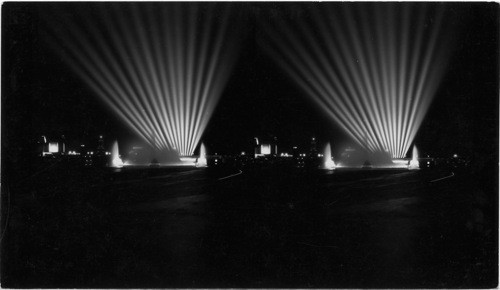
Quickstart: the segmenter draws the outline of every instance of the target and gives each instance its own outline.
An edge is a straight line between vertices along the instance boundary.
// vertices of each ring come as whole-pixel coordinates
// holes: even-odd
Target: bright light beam
[[[139,136],[149,143],[153,148],[160,150],[175,150],[182,156],[192,155],[201,138],[226,83],[236,55],[234,20],[230,21],[231,15],[238,18],[238,13],[232,15],[228,5],[184,3],[174,3],[124,4],[119,5],[107,4],[85,10],[52,13],[47,19],[51,41],[76,72],[115,113],[124,122]]]
[[[366,4],[351,3],[319,3],[311,6],[309,16],[277,17],[270,17],[271,23],[262,30],[268,34],[260,44],[285,70],[310,97],[357,143],[371,152],[390,152],[392,158],[403,158],[408,151],[437,90],[447,63],[450,33],[444,30],[442,7],[438,5],[430,6],[424,3],[410,5],[398,3]]]

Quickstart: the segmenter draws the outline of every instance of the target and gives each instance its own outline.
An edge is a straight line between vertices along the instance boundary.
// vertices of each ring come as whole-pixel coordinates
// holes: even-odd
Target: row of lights
[[[88,150],[87,155],[94,155],[94,152],[93,151],[89,151]],[[80,153],[76,153],[75,151],[71,151],[69,152],[73,152],[76,154],[68,154],[71,155],[80,155]],[[105,155],[111,155],[111,152],[105,152]]]

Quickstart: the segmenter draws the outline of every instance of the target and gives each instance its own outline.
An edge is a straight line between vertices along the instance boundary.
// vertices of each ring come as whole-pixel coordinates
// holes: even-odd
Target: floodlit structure
[[[119,5],[109,4],[93,10],[65,11],[58,11],[47,20],[51,27],[50,34],[54,43],[71,66],[105,103],[139,136],[155,149],[176,151],[181,156],[188,156],[192,155],[212,114],[227,80],[235,57],[235,37],[231,36],[236,22],[232,17],[227,5],[191,3],[168,3],[128,4],[120,3]]]
[[[259,142],[259,140],[256,136],[254,139],[255,140],[254,155],[257,159],[257,157],[272,156],[278,156],[278,151],[277,138],[275,137],[267,140],[263,142]]]
[[[48,152],[51,153],[58,153],[59,151],[59,144],[56,142],[50,142],[48,145]]]
[[[270,155],[271,155],[271,145],[269,144],[261,144],[255,148],[255,157]]]
[[[39,148],[41,151],[41,156],[45,156],[50,155],[48,156],[59,155],[63,155],[67,154],[66,149],[65,139],[63,135],[60,140],[56,142],[53,141],[47,142],[47,138],[43,135],[39,142],[40,146]]]
[[[270,24],[274,29],[266,29],[268,36],[261,44],[299,85],[307,95],[312,98],[336,124],[357,143],[369,152],[390,154],[389,158],[401,158],[406,155],[422,122],[438,86],[447,63],[447,49],[450,33],[444,30],[444,19],[443,12],[438,5],[397,3],[362,4],[358,3],[318,3],[311,6],[309,16],[273,17]]]

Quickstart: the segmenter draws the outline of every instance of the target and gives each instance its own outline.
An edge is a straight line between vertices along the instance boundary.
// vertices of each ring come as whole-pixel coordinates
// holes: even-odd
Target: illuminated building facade
[[[268,156],[277,156],[278,154],[277,139],[278,138],[274,137],[271,142],[263,143],[259,143],[259,139],[257,138],[253,138],[256,140],[255,151],[255,157]]]
[[[42,157],[48,155],[62,155],[66,154],[66,142],[65,137],[63,134],[59,140],[48,140],[46,136],[41,136],[41,137],[38,142],[39,145],[40,143],[39,149],[40,154]]]

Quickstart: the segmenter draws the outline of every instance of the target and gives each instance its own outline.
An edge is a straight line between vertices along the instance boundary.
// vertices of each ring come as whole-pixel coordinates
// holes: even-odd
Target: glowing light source
[[[393,164],[394,164],[401,167],[406,167],[410,164],[409,163],[408,159],[394,159],[392,160]]]
[[[389,152],[392,158],[401,158],[405,156],[421,124],[439,84],[449,53],[445,50],[450,32],[443,33],[443,12],[439,9],[431,10],[427,4],[410,5],[394,3],[363,4],[353,3],[342,3],[335,5],[328,3],[317,3],[310,11],[311,19],[293,17],[291,22],[284,18],[272,17],[275,29],[265,29],[269,37],[260,43],[279,63],[305,92],[324,110],[333,121],[357,143],[371,152]]]
[[[271,154],[271,148],[270,144],[262,144],[261,147],[261,154],[263,155],[267,155]]]
[[[59,152],[59,144],[56,142],[50,142],[48,146],[48,149],[50,153],[55,153]]]
[[[196,162],[197,158],[195,157],[189,156],[191,157],[180,157],[180,161],[186,165],[191,165],[196,166]]]
[[[192,155],[206,127],[221,94],[235,58],[235,43],[230,35],[234,32],[235,21],[230,19],[228,5],[207,4],[183,3],[151,3],[143,5],[128,5],[121,3],[118,7],[112,4],[90,11],[80,10],[71,14],[60,13],[53,15],[49,18],[51,42],[59,46],[58,48],[71,66],[81,77],[128,126],[154,148],[160,150],[175,150],[182,156]]]

